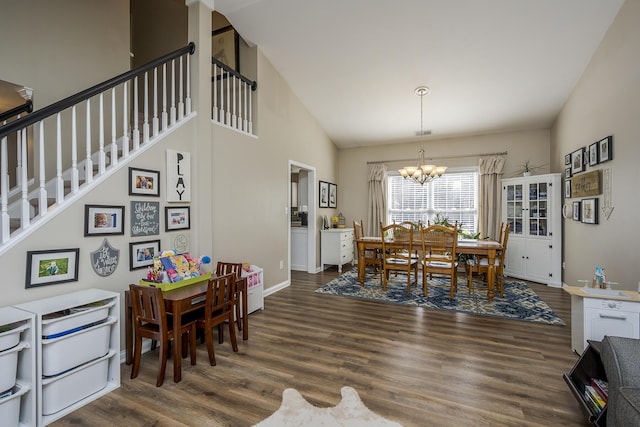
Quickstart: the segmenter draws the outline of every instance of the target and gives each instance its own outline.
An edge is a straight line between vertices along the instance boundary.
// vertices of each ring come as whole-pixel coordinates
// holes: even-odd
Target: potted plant
[[[542,165],[538,166],[530,164],[532,163],[528,160],[523,164],[522,164],[518,173],[525,177],[530,176],[542,167]]]

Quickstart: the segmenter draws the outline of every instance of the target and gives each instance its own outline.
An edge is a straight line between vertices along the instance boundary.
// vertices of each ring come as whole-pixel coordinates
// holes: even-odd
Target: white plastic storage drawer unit
[[[24,427],[36,425],[36,385],[35,316],[31,313],[11,307],[0,308],[0,425],[9,427],[18,426]]]
[[[263,284],[263,269],[255,265],[251,265],[249,272],[242,270],[242,276],[246,278],[247,282],[247,297],[248,313],[251,313],[259,309],[264,309]]]
[[[47,425],[120,386],[120,362],[119,358],[120,344],[119,334],[120,294],[98,289],[89,289],[22,304],[15,307],[35,314],[37,335],[36,348],[37,385],[36,385],[38,425]]]

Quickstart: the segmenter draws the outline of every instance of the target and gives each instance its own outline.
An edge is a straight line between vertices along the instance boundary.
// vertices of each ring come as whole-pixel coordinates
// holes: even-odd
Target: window
[[[408,221],[426,223],[432,221],[436,214],[447,218],[452,223],[457,222],[459,227],[473,234],[477,232],[478,216],[478,168],[473,168],[451,168],[441,177],[429,183],[422,185],[410,179],[405,179],[397,173],[391,173],[387,175],[387,202],[388,210],[387,215],[388,223]]]

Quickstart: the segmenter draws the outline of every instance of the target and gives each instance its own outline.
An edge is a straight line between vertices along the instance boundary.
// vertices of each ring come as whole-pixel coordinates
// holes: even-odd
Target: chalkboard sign
[[[137,201],[131,201],[131,236],[139,236],[158,235],[159,233],[160,221],[160,215],[159,202]]]
[[[109,244],[105,237],[101,246],[97,250],[90,253],[92,266],[96,274],[103,277],[111,275],[117,267],[119,260],[119,250],[116,249]]]

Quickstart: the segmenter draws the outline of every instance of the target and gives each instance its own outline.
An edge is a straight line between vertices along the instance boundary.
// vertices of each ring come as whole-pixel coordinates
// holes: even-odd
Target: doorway
[[[288,221],[288,233],[289,283],[291,279],[291,270],[304,271],[316,274],[316,235],[317,226],[315,202],[316,198],[316,172],[315,167],[298,162],[290,160],[288,167],[289,216]]]

